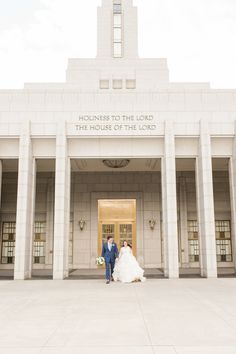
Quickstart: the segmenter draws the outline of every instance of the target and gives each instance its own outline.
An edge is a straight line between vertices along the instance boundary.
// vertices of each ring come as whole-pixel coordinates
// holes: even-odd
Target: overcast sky
[[[215,88],[236,88],[236,0],[132,0],[139,9],[139,53],[141,57],[168,57],[171,81],[208,81]],[[22,88],[25,82],[60,82],[65,80],[65,72],[68,57],[96,57],[96,7],[101,4],[101,0],[0,0],[0,88]]]

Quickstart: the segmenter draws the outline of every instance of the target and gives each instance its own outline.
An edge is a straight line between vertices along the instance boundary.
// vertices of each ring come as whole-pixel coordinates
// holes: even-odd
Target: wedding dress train
[[[128,246],[121,248],[119,258],[115,265],[113,276],[114,281],[120,281],[124,283],[128,283],[139,280],[144,282],[146,278],[144,276],[144,271],[139,265],[136,259],[133,255],[132,253],[132,249]]]

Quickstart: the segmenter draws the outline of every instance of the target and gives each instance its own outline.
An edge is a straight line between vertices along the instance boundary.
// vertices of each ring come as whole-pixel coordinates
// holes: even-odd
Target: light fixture
[[[131,160],[125,159],[115,159],[110,160],[106,159],[107,160],[103,160],[103,164],[107,167],[114,169],[118,169],[123,168],[129,165],[130,161]]]
[[[153,218],[149,220],[149,225],[151,230],[154,230],[156,224],[156,220]]]
[[[79,226],[81,231],[83,231],[84,228],[86,223],[85,220],[81,218],[79,221]]]

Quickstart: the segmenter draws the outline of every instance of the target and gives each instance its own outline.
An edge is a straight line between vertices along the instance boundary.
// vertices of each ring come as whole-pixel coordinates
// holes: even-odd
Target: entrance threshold
[[[105,270],[103,269],[78,269],[76,270],[71,270],[69,275],[68,280],[84,280],[101,279],[105,279]],[[144,276],[148,279],[164,279],[164,274],[162,270],[160,269],[156,269],[152,268],[154,269],[145,269],[145,271]]]

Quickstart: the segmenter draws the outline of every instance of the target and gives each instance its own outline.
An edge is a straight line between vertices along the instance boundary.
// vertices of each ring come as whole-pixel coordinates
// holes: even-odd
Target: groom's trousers
[[[109,280],[111,279],[112,274],[114,270],[115,263],[111,261],[110,262],[106,262],[106,279]]]

